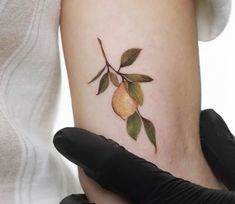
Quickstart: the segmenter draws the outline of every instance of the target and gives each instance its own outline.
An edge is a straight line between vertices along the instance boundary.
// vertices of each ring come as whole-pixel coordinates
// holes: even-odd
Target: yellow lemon
[[[136,110],[138,106],[138,103],[131,97],[127,91],[124,83],[122,82],[115,91],[112,98],[112,105],[114,112],[118,115],[123,119],[126,119],[133,114]]]

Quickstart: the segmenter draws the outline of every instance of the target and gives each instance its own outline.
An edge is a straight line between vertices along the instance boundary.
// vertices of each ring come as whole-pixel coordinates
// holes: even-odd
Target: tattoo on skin
[[[89,84],[100,78],[98,91],[96,95],[99,95],[105,91],[108,87],[111,82],[116,88],[112,97],[112,107],[114,112],[121,118],[126,122],[126,129],[129,136],[135,140],[136,140],[140,132],[143,123],[146,134],[151,142],[154,146],[156,151],[156,143],[155,128],[152,122],[144,117],[142,115],[139,110],[139,107],[143,105],[144,99],[144,95],[141,87],[141,83],[145,83],[153,81],[153,79],[146,75],[134,73],[132,74],[123,73],[122,70],[127,67],[131,65],[135,62],[139,55],[142,49],[136,48],[132,48],[127,50],[122,54],[119,68],[115,69],[109,62],[106,56],[103,46],[102,42],[98,37],[98,41],[105,61],[105,65],[92,80],[87,83]]]

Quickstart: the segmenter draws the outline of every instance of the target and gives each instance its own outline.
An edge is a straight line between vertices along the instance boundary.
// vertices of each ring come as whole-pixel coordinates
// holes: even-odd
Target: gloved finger
[[[200,132],[202,149],[206,159],[211,167],[214,173],[225,185],[229,190],[235,190],[235,139],[222,117],[212,109],[208,109],[201,111],[200,120]]]
[[[100,184],[104,188],[116,193],[120,194],[130,199],[135,203],[143,203],[149,193],[158,188],[159,188],[163,183],[175,178],[167,177],[170,173],[161,171],[160,169],[153,164],[144,160],[129,152],[124,148],[115,142],[102,136],[97,135],[86,130],[78,128],[67,127],[62,129],[55,134],[53,142],[58,151],[68,159],[83,168],[84,172]]]
[[[153,164],[129,152],[123,147],[119,145],[114,141],[79,128],[64,128],[56,133],[54,137],[54,144],[58,151],[71,161],[83,168],[85,173],[96,181],[103,187],[110,191],[118,193],[130,199],[133,203],[138,204],[163,203],[169,203],[174,204],[183,203],[200,204],[202,203],[225,204],[235,203],[235,196],[232,192],[215,190],[202,187],[180,178],[175,177],[169,173],[162,170]]]
[[[95,203],[90,203],[87,198],[85,194],[72,194],[68,196],[63,199],[60,203],[61,204],[93,204]]]

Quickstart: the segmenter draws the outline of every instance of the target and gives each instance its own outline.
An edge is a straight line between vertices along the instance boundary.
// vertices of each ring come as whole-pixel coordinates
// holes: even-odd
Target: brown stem
[[[143,117],[140,113],[138,108],[137,107],[137,112],[142,119],[143,119]]]
[[[102,42],[100,39],[101,38],[97,38],[101,48],[102,53],[104,57],[106,64],[105,66],[107,67],[109,73],[110,69],[110,68],[123,79],[121,80],[123,81],[125,80],[130,82],[130,80],[121,73],[118,71],[120,71],[120,67],[117,72],[116,69],[114,69],[108,61],[107,57],[104,50]]]
[[[107,62],[107,66],[113,70],[113,71],[119,75],[121,74],[113,68],[110,64],[111,63]]]
[[[127,81],[129,82],[133,82],[131,81],[123,74],[119,72],[118,72],[121,76],[123,78]]]
[[[102,41],[98,38],[97,38],[101,48],[103,56],[104,56],[106,63],[108,62],[106,55],[103,48]]]

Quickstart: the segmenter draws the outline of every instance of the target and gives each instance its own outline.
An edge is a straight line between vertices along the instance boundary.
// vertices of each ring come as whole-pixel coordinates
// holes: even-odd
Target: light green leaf
[[[138,74],[124,74],[130,81],[135,82],[150,82],[154,80],[150,77],[146,75]]]
[[[134,114],[128,117],[127,124],[127,131],[130,136],[134,139],[136,140],[139,133],[141,129],[141,120],[138,114],[138,113],[135,112]]]
[[[101,69],[95,77],[90,81],[87,83],[89,84],[99,78],[99,77],[103,72],[105,69],[104,67],[103,69]]]
[[[152,122],[145,118],[142,118],[144,126],[146,133],[152,144],[156,147],[156,139],[155,132],[155,128]]]
[[[130,49],[129,49],[125,51],[122,55],[121,59],[121,63],[120,68],[131,65],[136,59],[139,56],[140,52],[142,49],[134,48]]]
[[[99,95],[99,94],[104,92],[107,88],[109,85],[109,80],[108,73],[105,73],[102,77],[100,81],[99,86],[98,93],[95,95]]]
[[[110,79],[114,86],[118,87],[119,85],[119,81],[117,75],[112,72],[109,72]]]
[[[144,95],[143,97],[143,92],[139,83],[135,82],[129,82],[128,85],[128,91],[131,97],[136,100],[138,104],[142,106],[143,105]]]

